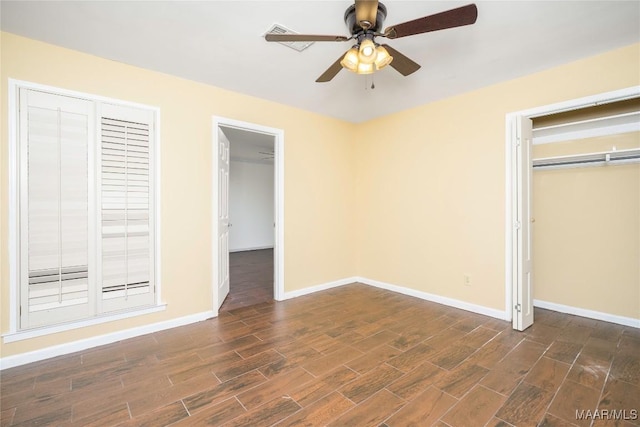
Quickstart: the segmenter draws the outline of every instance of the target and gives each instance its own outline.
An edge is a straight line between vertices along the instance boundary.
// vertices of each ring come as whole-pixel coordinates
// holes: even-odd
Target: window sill
[[[164,303],[159,305],[132,311],[123,312],[115,314],[107,315],[79,321],[52,326],[48,326],[22,331],[6,333],[2,335],[3,343],[10,343],[66,331],[77,329],[109,322],[158,312],[166,310],[167,303]]]

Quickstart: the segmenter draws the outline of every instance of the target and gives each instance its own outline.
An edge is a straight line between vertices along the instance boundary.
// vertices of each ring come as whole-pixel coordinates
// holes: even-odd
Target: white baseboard
[[[464,310],[488,316],[502,320],[511,321],[510,315],[502,311],[458,300],[424,292],[371,279],[356,276],[335,281],[285,293],[283,300],[289,299],[353,283],[360,283],[379,288],[388,290],[410,296]]]
[[[2,370],[26,364],[91,348],[147,334],[202,321],[214,317],[215,313],[212,311],[207,311],[179,318],[133,328],[75,341],[17,355],[0,358],[0,370]]]
[[[357,282],[359,278],[353,277],[347,278],[314,286],[298,290],[287,292],[284,293],[282,300],[285,300],[301,296],[306,295],[325,290]]]
[[[230,253],[259,250],[270,249],[274,249],[274,245],[271,245],[267,246],[261,246],[244,248],[232,249],[229,250]]]
[[[579,316],[618,324],[631,327],[640,328],[640,319],[636,319],[607,313],[570,306],[533,299],[534,306],[536,307]]]
[[[206,320],[217,315],[213,310],[179,318],[89,338],[17,355],[0,358],[0,370],[18,366],[111,343],[122,340]],[[283,301],[289,299],[358,282],[364,284],[456,308],[508,321],[510,317],[506,312],[458,300],[379,281],[361,277],[350,277],[294,291],[284,293]],[[553,303],[538,300],[534,300],[534,306],[551,310],[633,327],[640,328],[640,319],[636,319]]]
[[[409,288],[370,279],[361,277],[357,277],[355,281],[379,288],[384,289],[429,301],[460,309],[480,314],[507,321],[511,320],[510,314],[503,311],[482,306],[455,299],[428,293]]]

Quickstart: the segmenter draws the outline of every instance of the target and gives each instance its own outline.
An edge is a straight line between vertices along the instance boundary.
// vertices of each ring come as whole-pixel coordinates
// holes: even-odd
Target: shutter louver
[[[151,303],[151,271],[150,208],[150,130],[148,124],[103,117],[101,121],[101,156],[102,270],[102,298],[105,311],[121,309],[134,305]],[[138,303],[130,300],[138,298]]]
[[[89,307],[88,248],[89,231],[88,216],[88,115],[73,110],[83,111],[82,103],[65,103],[50,95],[32,94],[26,107],[26,142],[27,197],[28,213],[25,218],[27,231],[27,291],[25,296],[29,315],[25,318],[30,327],[69,320],[85,316]]]

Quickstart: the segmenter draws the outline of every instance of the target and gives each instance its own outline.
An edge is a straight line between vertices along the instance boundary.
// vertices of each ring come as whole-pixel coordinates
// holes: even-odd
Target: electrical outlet
[[[463,277],[463,282],[465,286],[471,286],[471,276],[468,274],[464,274]]]

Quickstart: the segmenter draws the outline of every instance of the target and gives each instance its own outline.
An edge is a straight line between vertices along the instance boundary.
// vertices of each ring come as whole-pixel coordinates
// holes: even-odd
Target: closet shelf
[[[640,131],[640,111],[633,112],[598,118],[537,128],[533,129],[533,143],[534,145],[573,140],[591,137],[618,134],[630,132]]]

